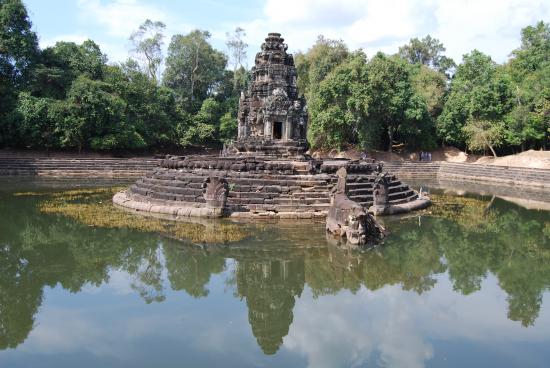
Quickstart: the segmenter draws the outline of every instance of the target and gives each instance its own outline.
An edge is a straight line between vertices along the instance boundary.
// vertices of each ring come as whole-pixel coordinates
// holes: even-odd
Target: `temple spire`
[[[261,51],[256,54],[254,67],[252,69],[252,81],[248,90],[240,97],[238,120],[238,140],[262,139],[260,140],[285,142],[292,141],[306,141],[307,115],[305,103],[305,99],[299,98],[296,83],[297,74],[292,54],[287,53],[288,47],[279,33],[269,33],[261,47]]]

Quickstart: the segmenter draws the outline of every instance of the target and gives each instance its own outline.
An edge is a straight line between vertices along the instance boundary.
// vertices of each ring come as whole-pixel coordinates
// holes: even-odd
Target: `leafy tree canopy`
[[[298,89],[309,98],[311,90],[317,86],[324,78],[350,55],[348,48],[342,40],[332,40],[320,35],[317,39],[316,43],[305,53],[297,53],[295,56],[295,63],[299,77],[297,83]]]
[[[408,44],[400,47],[398,53],[398,55],[413,64],[421,64],[432,68],[435,70],[445,73],[449,73],[451,69],[456,66],[455,62],[442,54],[447,50],[438,39],[433,38],[429,35],[428,35],[420,40],[417,38],[412,38]]]
[[[186,105],[192,108],[200,107],[200,103],[205,99],[215,93],[216,88],[223,78],[225,68],[227,61],[226,55],[214,49],[208,42],[211,34],[207,31],[195,30],[186,35],[174,35],[169,45],[164,76],[164,84],[176,91]]]

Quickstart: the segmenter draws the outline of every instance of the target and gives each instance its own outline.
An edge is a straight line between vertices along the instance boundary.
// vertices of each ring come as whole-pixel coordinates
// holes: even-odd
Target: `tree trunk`
[[[492,145],[488,145],[488,146],[490,149],[495,159],[496,157],[497,159],[497,155],[494,149],[493,149]]]
[[[198,66],[199,49],[200,45],[198,44],[197,44],[195,56],[194,67],[191,74],[191,86],[190,90],[191,96],[191,100],[194,101],[194,92],[195,74],[196,70],[197,72]]]

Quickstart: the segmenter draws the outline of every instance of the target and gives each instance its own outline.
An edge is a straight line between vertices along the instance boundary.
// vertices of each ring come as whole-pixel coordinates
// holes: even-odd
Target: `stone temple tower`
[[[287,53],[287,46],[279,33],[269,33],[261,47],[261,51],[256,54],[255,65],[252,69],[252,80],[248,90],[241,92],[238,115],[238,138],[224,149],[224,155],[262,155],[282,157],[294,157],[303,154],[307,149],[306,135],[307,131],[307,110],[305,98],[298,96],[296,81],[297,75],[292,54]]]

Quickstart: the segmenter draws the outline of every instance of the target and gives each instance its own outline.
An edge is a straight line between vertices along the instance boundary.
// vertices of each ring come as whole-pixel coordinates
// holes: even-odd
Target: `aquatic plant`
[[[31,192],[14,193],[18,196],[44,196],[44,200],[40,201],[38,205],[39,212],[60,215],[68,217],[76,221],[89,226],[104,228],[127,228],[144,232],[155,232],[173,238],[189,240],[194,243],[220,243],[235,242],[243,239],[249,235],[244,227],[219,221],[213,221],[204,224],[175,221],[143,216],[116,208],[111,201],[112,195],[124,188],[118,187],[105,188],[77,189],[51,193]]]

